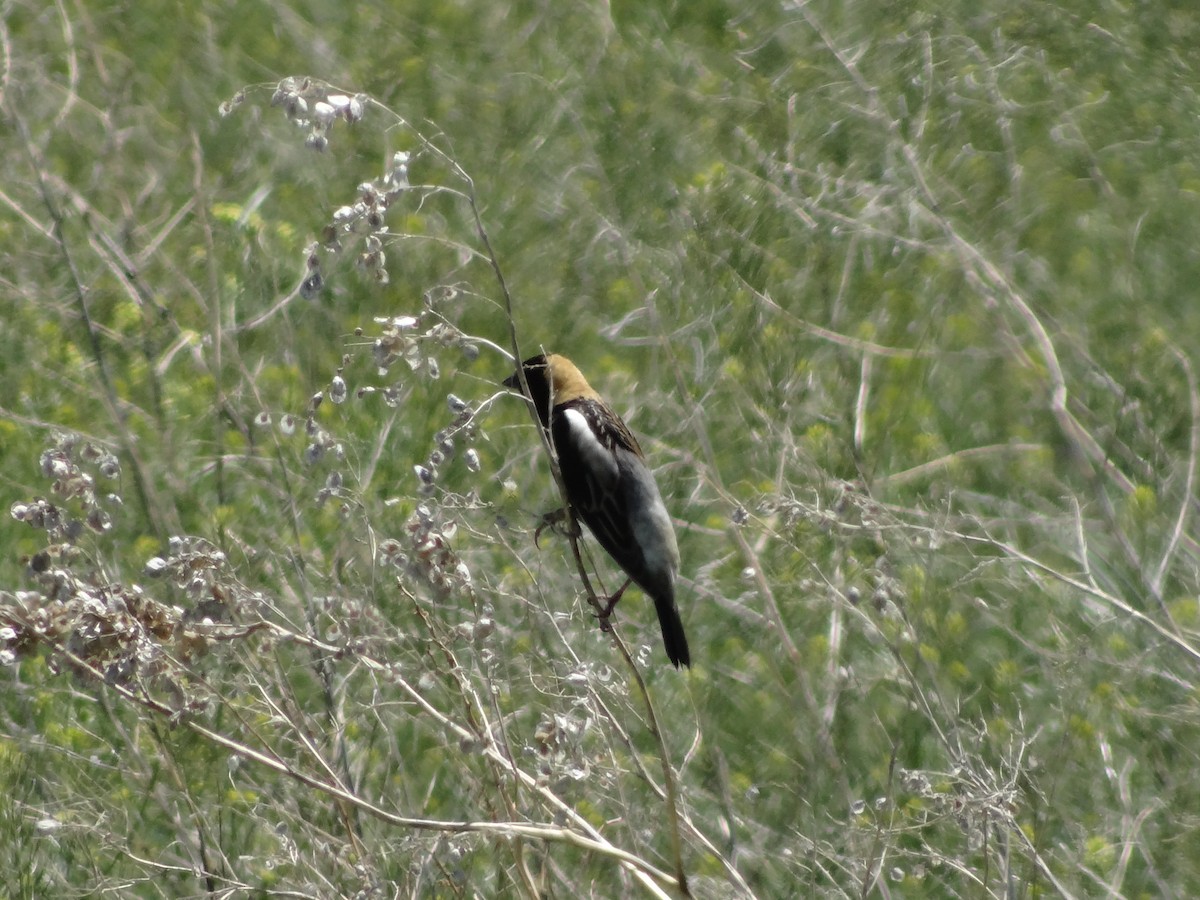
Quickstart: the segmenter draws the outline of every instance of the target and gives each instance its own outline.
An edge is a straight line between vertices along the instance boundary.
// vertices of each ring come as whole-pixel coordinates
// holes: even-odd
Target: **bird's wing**
[[[639,447],[622,422],[601,404],[587,399],[567,404],[556,417],[554,432],[556,448],[569,500],[577,513],[607,552],[625,569],[640,566],[640,550],[632,530],[628,504],[628,494],[622,483],[622,468],[617,460],[620,454],[641,455]]]

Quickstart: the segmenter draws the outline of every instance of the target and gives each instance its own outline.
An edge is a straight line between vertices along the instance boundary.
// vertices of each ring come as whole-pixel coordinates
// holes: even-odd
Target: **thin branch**
[[[1189,448],[1185,481],[1178,512],[1170,538],[1151,581],[1155,594],[1161,596],[1164,581],[1172,561],[1185,534],[1189,512],[1195,495],[1197,459],[1200,454],[1200,394],[1193,369],[1187,356],[1172,343],[1169,348],[1180,364],[1185,376],[1189,394],[1189,409],[1191,424],[1189,431]]]
[[[179,724],[215,745],[353,807],[379,820],[398,827],[446,833],[480,833],[502,838],[521,837],[571,845],[610,859],[628,869],[652,895],[667,900],[668,896],[660,886],[676,886],[675,878],[640,858],[610,843],[589,827],[590,835],[566,828],[521,822],[454,821],[405,816],[390,812],[339,786],[298,769],[271,750],[258,750],[212,729],[193,719],[185,719]],[[175,710],[143,692],[136,692],[121,684],[107,681],[103,672],[64,646],[54,648],[79,671],[88,675],[96,685],[112,690],[124,699],[178,722]],[[332,651],[338,649],[271,627],[278,637],[289,636],[299,643],[305,643]],[[535,778],[521,774],[527,782],[534,783]],[[374,662],[372,667],[382,669],[387,667]],[[433,709],[423,702],[429,712]]]

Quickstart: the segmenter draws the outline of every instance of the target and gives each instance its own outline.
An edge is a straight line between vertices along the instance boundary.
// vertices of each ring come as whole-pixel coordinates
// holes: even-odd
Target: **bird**
[[[605,620],[632,580],[654,601],[667,656],[675,667],[691,666],[690,652],[675,597],[680,558],[673,526],[652,472],[639,445],[625,423],[589,384],[576,365],[560,354],[540,354],[522,362],[530,399],[556,454],[568,502],[601,545],[630,579],[610,598],[601,618]],[[519,372],[505,380],[505,385],[522,393]]]

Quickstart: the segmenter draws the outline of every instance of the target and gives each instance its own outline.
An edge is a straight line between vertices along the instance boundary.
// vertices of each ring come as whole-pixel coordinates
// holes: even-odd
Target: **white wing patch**
[[[585,415],[577,410],[569,408],[563,414],[567,423],[572,443],[590,472],[595,476],[596,480],[611,483],[618,478],[618,467],[613,453],[603,446],[593,431]]]

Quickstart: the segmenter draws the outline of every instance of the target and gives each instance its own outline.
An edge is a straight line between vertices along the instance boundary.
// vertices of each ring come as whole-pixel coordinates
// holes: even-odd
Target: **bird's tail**
[[[691,665],[690,653],[681,618],[673,598],[655,598],[655,604],[662,632],[666,652],[673,665],[677,668]]]

